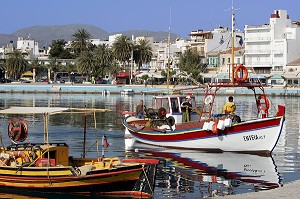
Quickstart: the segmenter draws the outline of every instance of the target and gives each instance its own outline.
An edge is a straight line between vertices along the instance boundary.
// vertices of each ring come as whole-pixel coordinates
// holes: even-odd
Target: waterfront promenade
[[[133,90],[135,94],[157,94],[164,94],[171,93],[173,89],[183,89],[180,93],[186,94],[203,95],[205,90],[202,88],[192,89],[197,86],[176,86],[170,85],[168,90],[167,85],[147,85],[149,86],[141,85],[122,85],[100,84],[70,84],[72,83],[61,84],[55,83],[57,84],[39,83],[17,83],[13,82],[13,83],[0,84],[0,92],[3,93],[13,92],[16,93],[69,93],[92,94],[92,93],[99,94],[121,94],[125,90]],[[265,91],[267,95],[276,96],[300,96],[300,88],[265,87]],[[250,89],[241,88],[229,89],[223,89],[221,88],[218,92],[219,96],[221,94],[227,95],[231,94],[240,95],[249,94],[253,95],[253,91]]]

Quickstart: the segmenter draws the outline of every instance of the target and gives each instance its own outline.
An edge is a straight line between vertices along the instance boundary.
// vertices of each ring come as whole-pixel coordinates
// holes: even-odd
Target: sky
[[[172,33],[178,34],[180,36],[186,38],[191,31],[198,30],[210,30],[220,26],[227,27],[231,27],[231,10],[232,0],[128,0],[50,0],[46,1],[38,0],[9,0],[5,1],[1,1],[0,20],[0,33],[5,34],[11,34],[19,29],[34,26],[65,25],[70,24],[88,24],[96,26],[110,33],[114,32],[132,30],[164,31],[168,31],[170,27]],[[243,30],[245,25],[262,25],[268,23],[271,14],[276,10],[287,10],[291,20],[296,20],[300,21],[300,0],[233,0],[235,10],[236,28]]]

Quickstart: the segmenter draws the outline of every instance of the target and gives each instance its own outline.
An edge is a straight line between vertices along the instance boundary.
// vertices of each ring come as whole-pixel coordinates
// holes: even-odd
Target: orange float
[[[235,70],[235,73],[234,73],[236,81],[239,82],[243,82],[247,80],[248,76],[248,71],[246,67],[243,65],[241,64],[237,66]],[[241,78],[239,75],[240,70],[242,70],[242,72],[243,76]]]

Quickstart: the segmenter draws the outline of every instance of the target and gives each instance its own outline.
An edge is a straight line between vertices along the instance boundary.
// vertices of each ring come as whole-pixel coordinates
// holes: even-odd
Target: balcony
[[[262,49],[264,50],[245,50],[244,54],[271,54],[271,50],[267,49]]]
[[[248,37],[250,38],[245,38],[244,41],[245,43],[258,42],[271,42],[271,37]]]

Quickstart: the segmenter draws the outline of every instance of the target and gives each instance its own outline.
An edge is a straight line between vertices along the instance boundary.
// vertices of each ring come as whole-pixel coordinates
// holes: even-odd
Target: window
[[[230,58],[228,58],[228,62],[230,65]]]
[[[178,98],[171,98],[170,101],[171,99],[172,113],[178,113],[179,111],[179,105],[177,99]]]

